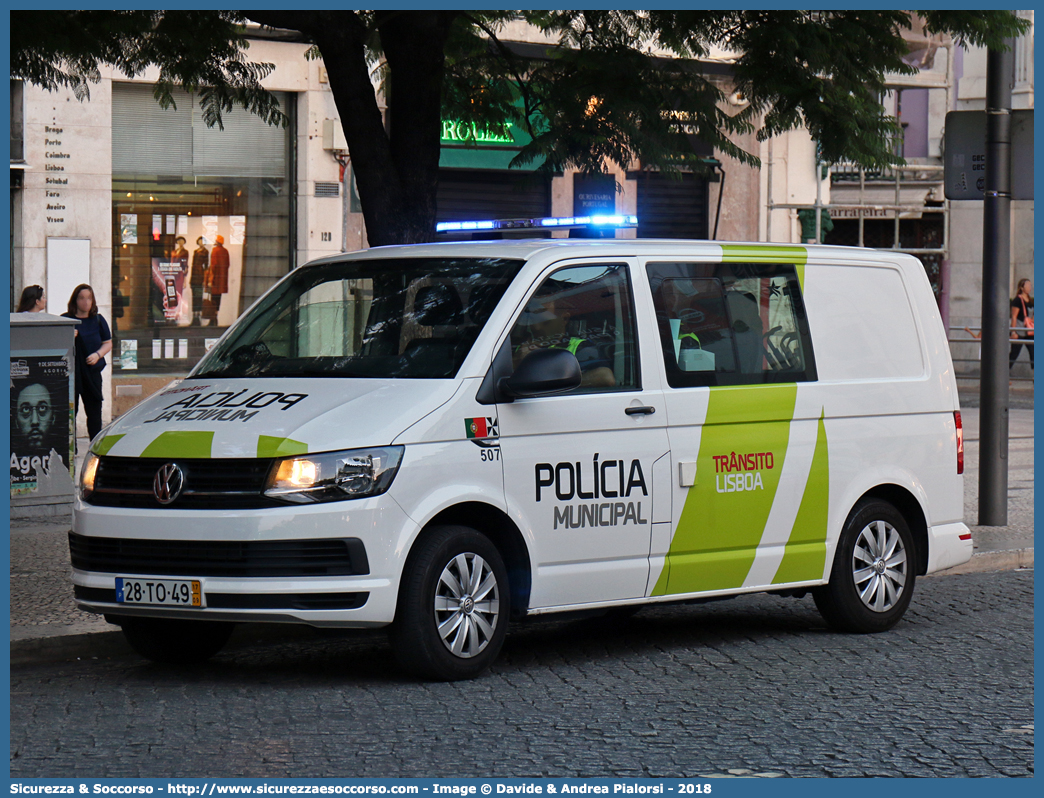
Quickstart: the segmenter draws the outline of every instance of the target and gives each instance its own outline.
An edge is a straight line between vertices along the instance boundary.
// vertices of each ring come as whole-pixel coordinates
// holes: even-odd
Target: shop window
[[[291,208],[292,166],[291,129],[272,127],[242,110],[225,116],[223,131],[203,125],[199,109],[187,94],[178,98],[178,109],[160,109],[148,86],[116,83],[113,88],[113,259],[112,278],[114,350],[113,362],[116,373],[137,370],[162,373],[184,373],[194,366],[221,334],[269,287],[289,271],[292,261]],[[293,95],[279,95],[285,111],[293,113]]]

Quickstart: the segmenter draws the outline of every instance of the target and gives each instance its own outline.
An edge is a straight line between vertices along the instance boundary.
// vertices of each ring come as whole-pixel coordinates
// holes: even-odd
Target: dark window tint
[[[812,381],[817,377],[797,274],[793,264],[714,263],[649,263],[647,269],[655,305],[668,382],[671,387],[682,387]]]
[[[512,329],[510,343],[515,368],[530,351],[548,348],[565,349],[577,356],[582,372],[582,383],[573,393],[632,390],[638,388],[635,326],[631,290],[625,265],[601,264],[565,268],[553,273],[532,295]]]

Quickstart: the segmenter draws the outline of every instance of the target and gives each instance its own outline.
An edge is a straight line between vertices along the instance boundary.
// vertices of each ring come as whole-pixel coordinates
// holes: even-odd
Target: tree
[[[84,97],[101,64],[112,65],[133,77],[151,64],[162,69],[155,93],[160,104],[170,104],[175,84],[197,94],[208,124],[221,124],[221,112],[239,104],[276,124],[286,120],[259,83],[272,66],[249,63],[244,56],[249,34],[244,22],[298,31],[314,43],[313,54],[322,56],[349,149],[371,245],[427,241],[433,237],[442,118],[448,117],[494,131],[512,121],[533,135],[514,161],[517,166],[539,160],[545,172],[575,167],[585,172],[602,172],[607,161],[626,168],[635,161],[670,171],[691,158],[696,140],[756,167],[759,159],[734,143],[736,135],[756,132],[759,141],[803,125],[818,143],[825,161],[850,160],[872,169],[902,162],[891,143],[899,131],[897,120],[882,115],[886,75],[916,71],[903,60],[911,14],[903,11],[546,11],[512,12],[322,10],[318,11],[85,11],[11,12],[12,74],[48,88],[67,85]],[[1008,11],[925,11],[918,15],[926,32],[950,34],[959,43],[1003,48],[1005,39],[1024,33],[1029,24]],[[723,86],[700,65],[714,47],[733,52],[732,84],[750,103],[737,113],[727,113]],[[532,24],[553,42],[535,53],[499,39],[506,23],[519,20]],[[380,76],[388,114],[382,114],[371,77]]]
[[[221,124],[221,113],[240,105],[274,125],[286,123],[276,98],[262,88],[259,82],[271,72],[274,65],[250,63],[244,56],[247,46],[240,15],[228,12],[190,11],[11,11],[11,74],[47,89],[68,88],[81,100],[89,99],[89,86],[100,79],[99,66],[111,66],[132,77],[155,65],[161,70],[154,94],[163,108],[175,105],[173,90],[177,86],[198,96],[207,125]]]

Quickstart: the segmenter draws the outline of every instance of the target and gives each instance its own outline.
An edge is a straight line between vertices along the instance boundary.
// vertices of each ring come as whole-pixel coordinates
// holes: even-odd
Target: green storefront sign
[[[468,124],[461,121],[443,120],[441,139],[442,143],[501,144],[515,145],[515,140],[505,128],[498,132],[481,130],[475,123]]]
[[[497,170],[506,170],[521,148],[530,142],[531,138],[526,131],[512,124],[508,124],[500,130],[484,131],[474,123],[443,119],[442,123],[440,167]],[[519,171],[533,171],[541,165],[542,160],[537,160],[519,168]]]

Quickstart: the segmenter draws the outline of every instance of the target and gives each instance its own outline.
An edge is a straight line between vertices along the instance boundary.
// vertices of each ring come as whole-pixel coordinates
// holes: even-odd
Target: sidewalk
[[[71,515],[49,518],[11,519],[11,661],[13,665],[78,658],[125,656],[132,652],[119,631],[100,616],[78,610],[72,598],[67,534],[71,527]],[[1008,525],[1002,528],[972,525],[977,521],[979,409],[965,406],[962,415],[965,438],[965,520],[971,528],[976,550],[970,562],[942,573],[949,574],[1033,567],[1033,447],[1034,425],[1032,405],[1019,407],[1012,403],[1009,419],[1009,496]],[[243,624],[238,627],[231,644],[315,634],[309,627],[262,624]],[[87,442],[81,440],[80,451],[87,451]]]

